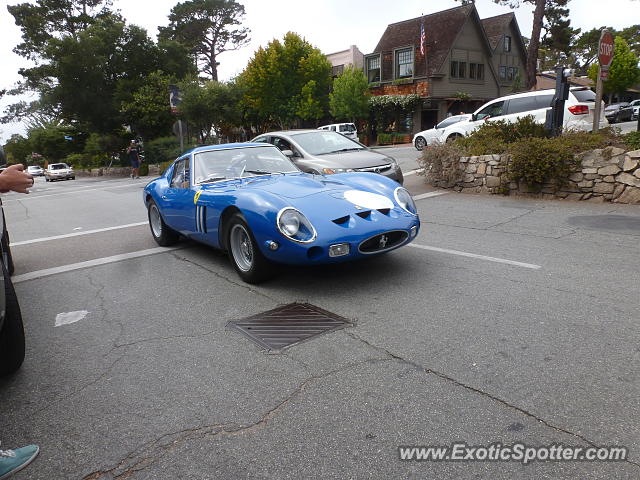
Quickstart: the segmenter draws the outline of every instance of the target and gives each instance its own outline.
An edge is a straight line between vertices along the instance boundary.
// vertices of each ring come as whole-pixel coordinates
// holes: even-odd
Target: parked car
[[[269,277],[274,270],[273,263],[300,265],[313,265],[359,259],[381,254],[408,244],[418,235],[420,223],[416,207],[410,194],[394,180],[369,173],[350,173],[328,176],[303,173],[277,147],[264,143],[243,143],[198,147],[179,157],[160,178],[152,181],[145,187],[143,194],[152,236],[159,245],[166,246],[175,243],[181,235],[226,251],[238,275],[247,283],[257,283]]]
[[[56,180],[65,179],[75,180],[75,173],[71,167],[65,163],[55,163],[53,164],[49,164],[45,172],[45,178],[47,182]]]
[[[538,90],[501,97],[487,103],[474,112],[469,120],[456,123],[446,128],[440,137],[440,141],[449,141],[469,134],[486,121],[504,120],[508,122],[514,122],[526,116],[533,116],[537,123],[544,124],[546,119],[546,114],[550,107],[554,94],[554,90]],[[563,118],[564,129],[591,131],[595,112],[595,93],[586,87],[575,87],[570,89],[569,96],[565,103],[564,120]],[[600,126],[605,128],[608,124],[602,107],[600,117]]]
[[[42,167],[33,165],[27,167],[27,173],[31,174],[33,176],[43,176],[44,174],[44,170]]]
[[[420,151],[426,146],[429,146],[439,139],[445,128],[458,122],[468,120],[471,118],[471,114],[462,114],[449,117],[439,123],[434,127],[430,129],[422,131],[414,135],[413,139],[413,143],[416,149]]]
[[[610,123],[616,123],[624,121],[631,121],[633,116],[633,108],[630,104],[626,102],[622,102],[608,105],[605,109],[605,116]]]
[[[337,123],[339,124],[334,124],[318,127],[319,130],[328,130],[335,131],[354,140],[358,141],[357,130],[355,124],[351,123]]]
[[[634,109],[633,110],[632,120],[637,120],[640,115],[640,99],[630,102],[630,106]]]
[[[0,248],[2,259],[0,266],[2,270],[0,278],[0,377],[13,373],[22,365],[25,354],[25,340],[21,313],[18,301],[10,276],[14,270],[14,266],[10,248],[10,242],[1,200],[0,201],[0,209],[3,215],[0,215],[2,236],[0,240]]]
[[[301,171],[317,174],[332,174],[350,172],[369,172],[378,173],[403,184],[403,174],[395,159],[387,155],[372,150],[359,143],[333,131],[315,130],[292,130],[266,133],[255,138],[251,141],[273,144],[285,154]]]

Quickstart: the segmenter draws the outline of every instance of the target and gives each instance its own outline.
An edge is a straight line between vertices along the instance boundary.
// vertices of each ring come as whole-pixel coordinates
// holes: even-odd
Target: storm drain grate
[[[272,351],[279,351],[322,334],[352,325],[349,321],[337,315],[310,304],[294,303],[286,305],[242,319],[228,322],[227,326],[237,329],[265,349]]]

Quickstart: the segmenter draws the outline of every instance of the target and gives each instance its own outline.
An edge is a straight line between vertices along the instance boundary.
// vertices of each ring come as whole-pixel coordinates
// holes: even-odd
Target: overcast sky
[[[245,7],[246,13],[244,25],[250,28],[251,43],[240,50],[225,53],[219,57],[219,78],[224,81],[240,73],[259,46],[264,46],[274,38],[282,38],[287,31],[294,31],[327,54],[345,49],[354,44],[365,54],[372,52],[388,24],[459,6],[459,2],[452,0],[334,0],[315,1],[303,0],[239,0]],[[619,29],[640,22],[640,3],[636,0],[571,0],[569,4],[572,27],[586,30],[607,25]],[[13,47],[20,42],[20,33],[6,9],[7,5],[21,3],[20,0],[0,0],[0,89],[10,87],[19,79],[18,68],[29,65],[22,58],[12,53]],[[167,16],[178,0],[114,0],[114,8],[119,9],[128,22],[144,27],[153,39],[157,34],[157,26],[168,24]],[[509,7],[498,5],[490,0],[476,0],[476,6],[482,19],[509,12]],[[526,4],[515,11],[521,32],[525,36],[530,36],[532,25],[532,4]],[[24,134],[23,126],[14,124],[4,125],[0,124],[0,142],[4,143],[14,132]],[[0,103],[2,109],[14,100],[4,98]]]

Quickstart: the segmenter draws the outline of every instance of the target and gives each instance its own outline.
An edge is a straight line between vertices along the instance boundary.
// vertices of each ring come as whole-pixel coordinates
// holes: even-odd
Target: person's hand
[[[24,166],[20,164],[8,166],[4,171],[0,173],[0,192],[5,193],[9,191],[13,191],[21,193],[29,193],[28,188],[31,188],[34,184],[34,180],[32,176],[24,171]]]

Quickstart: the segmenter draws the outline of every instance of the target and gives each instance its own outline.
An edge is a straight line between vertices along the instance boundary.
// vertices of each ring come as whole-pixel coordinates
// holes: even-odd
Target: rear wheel
[[[457,139],[462,138],[462,135],[461,135],[457,133],[454,133],[447,137],[446,141],[447,143],[456,141]]]
[[[420,151],[425,147],[426,143],[425,139],[422,137],[417,137],[415,141],[415,148]]]
[[[273,275],[273,264],[263,256],[252,233],[250,228],[243,217],[240,213],[236,213],[229,219],[229,226],[227,230],[227,245],[229,257],[236,271],[243,281],[252,284],[257,284],[267,279]]]
[[[25,354],[25,343],[24,332],[21,314],[16,294],[9,275],[6,269],[2,265],[2,273],[4,277],[5,297],[5,315],[4,322],[0,331],[0,376],[4,376],[13,373],[22,365]]]
[[[168,227],[165,223],[156,204],[153,200],[150,200],[148,206],[148,216],[151,232],[154,239],[160,246],[169,246],[175,244],[179,239],[179,234]]]

